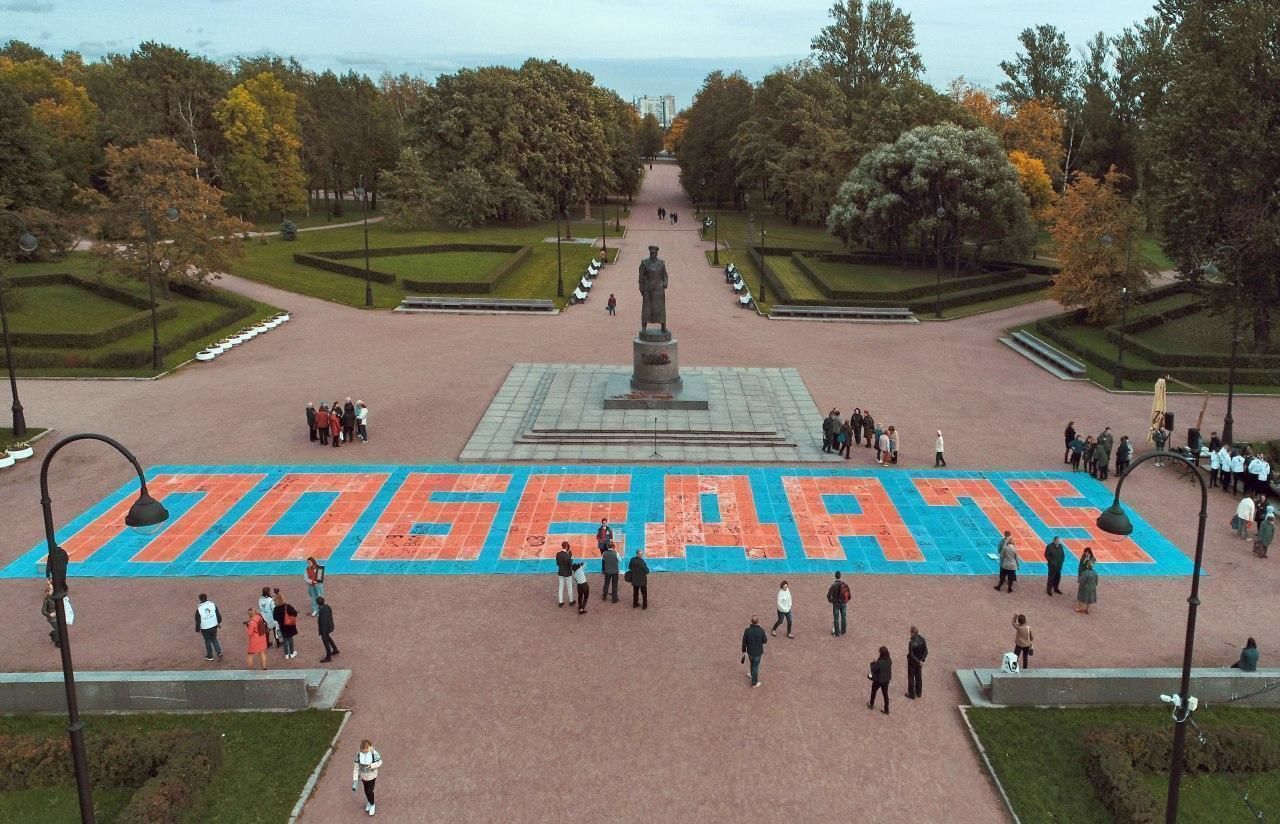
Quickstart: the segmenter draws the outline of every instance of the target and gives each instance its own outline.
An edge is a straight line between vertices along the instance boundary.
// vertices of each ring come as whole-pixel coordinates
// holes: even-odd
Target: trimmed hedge
[[[1140,773],[1167,771],[1172,752],[1172,742],[1167,728],[1119,726],[1090,728],[1081,732],[1081,743],[1085,759],[1085,770],[1100,800],[1115,817],[1118,824],[1157,824],[1164,820],[1163,800],[1158,798],[1143,784]],[[1280,766],[1280,752],[1277,745],[1256,728],[1245,726],[1233,726],[1216,729],[1203,745],[1195,735],[1188,736],[1184,752],[1184,770],[1189,773],[1242,772],[1268,772]]]
[[[119,824],[175,824],[184,818],[222,763],[221,740],[211,732],[172,731],[167,733],[140,735],[123,733],[87,734],[86,741],[91,782],[136,790],[115,821]],[[74,780],[70,763],[69,742],[65,737],[19,735],[0,735],[0,791],[71,785]]]
[[[825,297],[835,301],[854,301],[864,306],[867,300],[883,300],[894,301],[896,306],[917,298],[936,295],[937,284],[911,287],[889,291],[865,291],[837,288],[828,283],[824,276],[813,269],[805,258],[810,257],[829,263],[856,265],[899,265],[897,257],[875,253],[838,254],[830,253],[807,254],[794,251],[790,256],[797,267]],[[943,295],[1016,280],[1026,276],[1028,269],[1019,265],[992,263],[983,265],[978,273],[963,276],[959,279],[948,279],[943,284]]]
[[[369,280],[390,285],[400,282],[407,291],[470,293],[490,294],[501,281],[532,255],[533,247],[507,244],[475,244],[453,243],[369,249],[369,258],[453,252],[493,252],[511,254],[510,258],[497,266],[480,281],[421,281],[405,278],[371,268],[368,272]],[[295,263],[361,279],[367,277],[364,267],[345,264],[342,260],[363,259],[365,251],[361,249],[324,251],[308,254],[296,252],[293,256]]]
[[[510,252],[510,256],[489,271],[481,281],[418,281],[402,277],[404,288],[409,291],[480,293],[492,293],[501,282],[532,256],[533,247],[528,245],[519,247],[469,245],[466,249],[447,248],[443,246],[433,247],[433,252],[461,251]],[[448,246],[468,246],[464,244],[452,244]]]
[[[364,279],[367,271],[362,267],[353,266],[341,263],[335,260],[310,254],[300,253],[293,253],[293,261],[298,264],[338,274]],[[374,282],[386,284],[393,284],[397,281],[395,275],[370,269],[367,273],[369,279]]]

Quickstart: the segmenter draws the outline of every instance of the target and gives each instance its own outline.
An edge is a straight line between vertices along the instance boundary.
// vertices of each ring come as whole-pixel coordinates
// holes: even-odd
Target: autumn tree
[[[1123,195],[1124,175],[1111,168],[1101,181],[1086,174],[1077,175],[1053,208],[1049,232],[1055,242],[1060,268],[1047,294],[1066,308],[1084,308],[1088,322],[1099,325],[1111,321],[1119,312],[1124,288],[1132,296],[1146,290],[1150,266],[1135,247],[1142,224],[1141,212]]]
[[[648,113],[641,119],[639,133],[640,153],[642,157],[652,159],[663,149],[664,136],[662,127],[655,115]]]
[[[663,149],[674,156],[678,155],[688,121],[685,116],[680,115],[675,117],[664,135],[663,142]]]
[[[1020,186],[1028,201],[1028,206],[1033,220],[1038,224],[1043,224],[1048,218],[1055,198],[1055,194],[1050,177],[1041,161],[1018,150],[1009,153],[1009,161],[1017,173]]]
[[[194,157],[171,139],[155,137],[133,148],[106,148],[106,184],[109,200],[102,214],[104,238],[94,244],[93,251],[106,271],[142,281],[155,274],[166,295],[169,282],[203,283],[228,268],[229,263],[243,254],[241,235],[253,227],[226,214],[223,204],[224,193],[193,174]]]
[[[264,72],[233,87],[215,109],[215,115],[222,127],[228,146],[226,173],[232,203],[241,214],[258,214],[268,211],[278,212],[283,217],[291,210],[306,204],[306,187],[299,154],[301,143],[298,135],[297,98],[271,72]]]

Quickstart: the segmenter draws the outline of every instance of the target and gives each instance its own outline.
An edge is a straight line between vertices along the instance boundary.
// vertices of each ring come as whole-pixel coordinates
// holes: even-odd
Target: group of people
[[[877,423],[869,410],[856,408],[847,420],[842,420],[840,410],[832,409],[822,422],[823,442],[823,452],[842,455],[846,460],[851,458],[851,447],[856,444],[875,450],[875,460],[878,465],[898,464],[902,437],[894,425],[883,426]],[[946,467],[943,432],[938,429],[935,445],[935,467]]]
[[[1091,547],[1086,547],[1079,558],[1077,573],[1077,604],[1073,611],[1087,614],[1091,605],[1097,602],[1098,575],[1096,569],[1096,559]],[[998,591],[1004,586],[1007,593],[1012,593],[1021,561],[1011,532],[1006,530],[997,547],[999,571],[998,579],[994,589]],[[1045,546],[1043,553],[1047,567],[1046,594],[1051,597],[1055,594],[1063,594],[1060,588],[1062,572],[1066,557],[1065,548],[1059,536],[1055,535],[1050,543]]]
[[[1128,435],[1122,436],[1118,445],[1108,425],[1097,436],[1087,435],[1082,439],[1073,421],[1069,421],[1064,432],[1064,462],[1070,465],[1073,472],[1080,470],[1082,465],[1091,477],[1100,480],[1108,479],[1113,453],[1115,460],[1115,473],[1118,477],[1126,470],[1132,460],[1134,452],[1133,444]],[[1168,431],[1160,427],[1151,432],[1158,449],[1163,449],[1168,440]]]
[[[792,617],[793,597],[788,581],[783,580],[776,595],[777,619],[768,634],[762,626],[758,615],[751,616],[750,623],[743,633],[741,644],[741,663],[749,663],[748,679],[752,689],[761,686],[760,667],[765,647],[770,636],[776,637],[778,629],[785,621],[787,637],[794,638]],[[913,625],[909,631],[906,655],[908,684],[905,696],[912,700],[922,697],[923,665],[928,655],[927,641]],[[892,659],[887,647],[880,646],[877,658],[870,663],[867,676],[871,684],[871,692],[867,707],[874,708],[878,692],[883,696],[883,714],[889,714],[888,688],[892,678]],[[827,592],[827,600],[832,606],[833,624],[831,632],[833,637],[841,637],[847,633],[847,612],[852,592],[837,570]]]
[[[307,402],[305,413],[310,441],[325,445],[332,443],[333,448],[340,447],[342,442],[368,442],[368,408],[363,400],[354,401],[349,397],[343,402],[335,401],[331,404],[321,404],[318,409],[313,402]]]
[[[657,210],[657,215],[659,220],[668,220],[673,225],[678,224],[678,213],[674,211],[669,211],[664,207],[659,207]]]
[[[1270,504],[1265,494],[1258,493],[1245,495],[1238,504],[1231,525],[1237,536],[1245,540],[1250,540],[1250,524],[1255,526],[1252,549],[1254,555],[1260,558],[1266,558],[1275,533],[1276,510],[1274,505]]]
[[[1265,499],[1270,491],[1271,464],[1265,455],[1254,453],[1251,447],[1236,448],[1222,442],[1215,431],[1211,436],[1208,447],[1210,487],[1216,487],[1229,494],[1234,494],[1242,487],[1247,495],[1260,495]]]
[[[253,670],[256,657],[260,670],[267,670],[267,650],[274,646],[281,649],[285,660],[297,657],[295,639],[298,634],[297,619],[300,613],[285,598],[278,587],[263,586],[256,605],[248,607],[243,625],[246,638],[246,667]],[[317,630],[325,649],[325,656],[320,662],[328,662],[339,652],[332,638],[334,627],[333,610],[323,597],[324,568],[310,556],[304,575],[311,606],[310,616],[316,618]],[[195,628],[205,643],[205,661],[222,660],[223,654],[217,633],[223,621],[221,612],[205,593],[199,593],[195,615]]]
[[[567,593],[569,606],[577,606],[578,615],[586,614],[590,591],[585,562],[574,559],[569,541],[562,541],[561,546],[555,557],[557,572],[557,599],[559,608],[564,606]],[[600,554],[602,582],[601,602],[619,603],[618,591],[620,567],[620,558],[617,552],[612,528],[606,518],[602,518],[596,536],[597,547]],[[633,608],[648,609],[648,576],[650,571],[644,556],[644,550],[640,549],[629,561],[623,579],[632,586]]]

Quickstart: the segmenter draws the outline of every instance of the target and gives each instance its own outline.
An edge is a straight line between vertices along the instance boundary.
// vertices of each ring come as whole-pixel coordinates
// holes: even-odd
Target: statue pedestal
[[[679,372],[678,357],[678,343],[669,332],[646,332],[639,334],[633,341],[633,374],[630,382],[632,389],[638,392],[675,393],[681,388],[682,382]]]

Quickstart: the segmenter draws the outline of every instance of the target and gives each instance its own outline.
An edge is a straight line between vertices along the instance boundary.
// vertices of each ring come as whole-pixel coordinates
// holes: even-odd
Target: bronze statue
[[[649,323],[660,323],[662,332],[667,333],[665,303],[665,291],[668,285],[668,275],[664,261],[656,257],[659,247],[652,245],[649,248],[650,255],[640,263],[638,284],[642,299],[641,322],[642,320],[641,334],[646,331]]]

